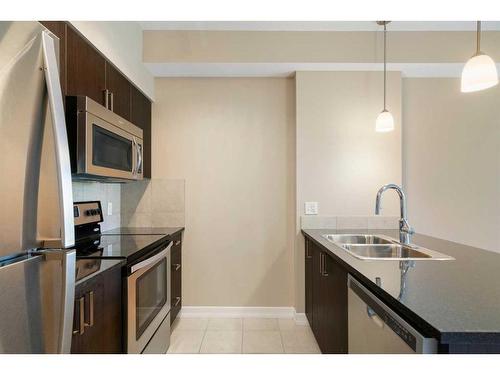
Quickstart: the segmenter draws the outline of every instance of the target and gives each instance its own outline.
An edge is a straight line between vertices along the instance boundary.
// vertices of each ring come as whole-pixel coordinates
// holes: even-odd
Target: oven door
[[[142,140],[130,133],[88,112],[81,112],[79,120],[78,155],[78,173],[95,176],[109,178],[135,180],[142,179]]]
[[[129,267],[129,275],[127,279],[128,296],[127,307],[127,353],[141,353],[158,329],[167,316],[170,310],[170,251],[172,244],[171,242],[164,250]],[[166,343],[168,346],[168,337],[165,337]]]

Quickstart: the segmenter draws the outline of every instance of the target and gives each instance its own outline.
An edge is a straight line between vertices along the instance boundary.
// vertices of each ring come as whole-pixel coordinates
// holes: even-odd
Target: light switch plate
[[[305,215],[317,215],[318,213],[318,202],[305,202],[305,206],[304,211],[305,209]]]
[[[112,202],[108,202],[107,207],[107,214],[108,216],[112,215]]]

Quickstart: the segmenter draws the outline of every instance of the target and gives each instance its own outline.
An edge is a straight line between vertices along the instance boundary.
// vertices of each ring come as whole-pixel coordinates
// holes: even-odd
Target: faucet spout
[[[376,215],[380,215],[381,209],[381,201],[383,193],[388,190],[394,190],[398,193],[400,200],[400,218],[399,222],[400,238],[400,242],[408,244],[410,241],[410,235],[414,233],[413,229],[409,225],[407,217],[407,209],[406,196],[404,192],[401,187],[395,184],[387,184],[382,186],[377,193],[376,199],[375,212]]]

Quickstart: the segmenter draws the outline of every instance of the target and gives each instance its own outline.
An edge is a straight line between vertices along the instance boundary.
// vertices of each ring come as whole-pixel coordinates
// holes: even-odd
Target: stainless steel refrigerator
[[[58,69],[58,39],[37,22],[0,22],[0,275],[0,353],[69,353],[71,344],[75,279],[75,251],[70,249],[74,244],[73,208],[70,164],[62,95]]]

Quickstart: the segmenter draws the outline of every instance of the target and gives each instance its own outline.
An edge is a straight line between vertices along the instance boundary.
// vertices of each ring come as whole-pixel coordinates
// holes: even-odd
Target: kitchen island
[[[302,231],[306,239],[306,246],[313,245],[329,256],[340,267],[359,281],[377,297],[420,332],[438,341],[438,353],[500,353],[500,254],[420,234],[413,234],[411,243],[451,256],[455,260],[432,260],[426,259],[408,262],[405,267],[401,267],[401,262],[396,260],[360,260],[322,236],[328,234],[374,234],[383,235],[399,239],[399,230],[349,230],[310,229]],[[306,315],[311,316],[308,312],[308,267],[306,258]],[[341,315],[345,317],[343,324],[347,321],[347,314]],[[346,301],[346,297],[342,297],[341,301]],[[345,290],[338,293],[345,294]]]

